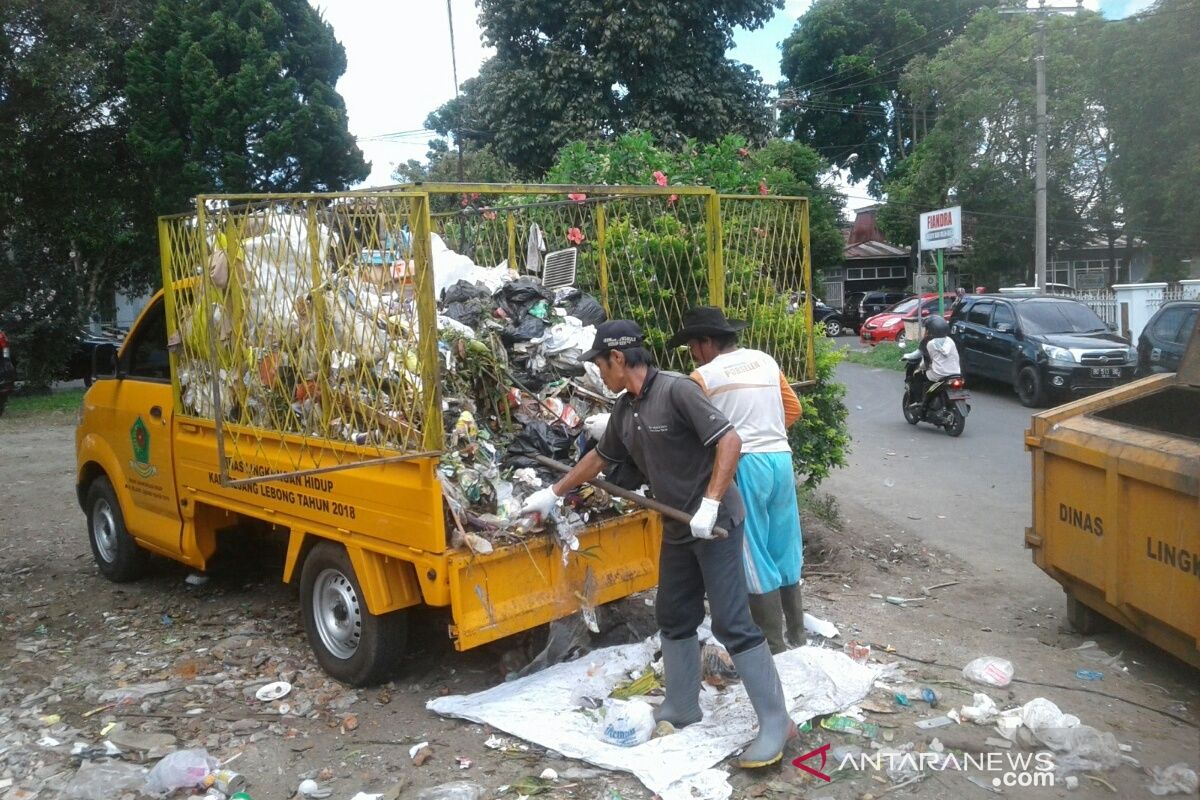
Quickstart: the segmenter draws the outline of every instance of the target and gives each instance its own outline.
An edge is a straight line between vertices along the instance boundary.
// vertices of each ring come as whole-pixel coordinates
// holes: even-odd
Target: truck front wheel
[[[92,481],[88,489],[86,503],[89,538],[94,559],[102,575],[114,582],[121,583],[136,580],[145,573],[147,553],[138,547],[126,529],[121,509],[110,481],[105,477],[98,477]]]
[[[382,615],[371,614],[367,609],[362,591],[345,548],[335,542],[323,541],[316,544],[305,560],[301,575],[300,588],[303,620],[308,640],[322,668],[335,679],[353,686],[369,686],[388,680],[396,671],[405,649],[407,634],[406,611],[397,611]]]

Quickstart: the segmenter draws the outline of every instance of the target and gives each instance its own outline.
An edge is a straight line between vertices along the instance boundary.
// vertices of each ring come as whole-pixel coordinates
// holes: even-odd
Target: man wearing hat
[[[569,473],[553,485],[528,497],[521,512],[547,514],[568,491],[598,476],[607,465],[631,461],[647,476],[655,499],[693,515],[689,524],[664,519],[656,607],[665,671],[666,699],[655,712],[656,719],[681,727],[700,721],[701,660],[697,629],[704,617],[707,594],[714,634],[730,653],[759,721],[759,735],[739,756],[740,767],[761,767],[780,761],[787,738],[795,732],[771,653],[749,610],[742,556],[744,508],[733,478],[742,444],[731,423],[712,405],[696,383],[682,374],[656,370],[637,323],[613,319],[598,326],[593,346],[581,359],[595,362],[608,389],[621,392],[599,442]],[[724,539],[713,535],[718,524],[729,532]]]
[[[732,424],[743,442],[735,479],[746,506],[744,546],[746,578],[753,618],[763,632],[773,654],[805,643],[801,589],[802,543],[791,450],[786,431],[802,414],[800,402],[774,359],[762,351],[737,347],[737,332],[747,327],[745,322],[727,319],[719,308],[704,306],[688,310],[682,327],[667,344],[672,347],[687,344],[699,367],[691,376],[715,406]]]

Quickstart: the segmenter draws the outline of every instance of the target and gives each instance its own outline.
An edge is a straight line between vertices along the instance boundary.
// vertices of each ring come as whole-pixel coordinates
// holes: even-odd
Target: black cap
[[[686,343],[692,339],[717,335],[736,333],[749,325],[744,321],[727,319],[721,310],[712,306],[698,306],[690,309],[685,313],[682,328],[674,334],[667,344],[668,347],[677,347]]]
[[[617,319],[604,322],[599,325],[596,330],[596,335],[591,349],[581,355],[580,361],[591,361],[613,350],[622,350],[634,347],[640,347],[644,345],[644,339],[643,332],[634,321]]]

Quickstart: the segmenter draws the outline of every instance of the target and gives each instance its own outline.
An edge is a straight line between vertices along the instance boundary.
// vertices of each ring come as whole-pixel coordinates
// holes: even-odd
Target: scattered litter
[[[1200,776],[1186,764],[1181,762],[1165,768],[1150,768],[1149,773],[1153,781],[1148,787],[1149,791],[1156,796],[1162,796],[1174,794],[1183,794],[1188,795],[1195,794],[1200,788]]]
[[[655,722],[652,708],[644,702],[635,700],[623,701],[615,699],[606,704],[603,718],[600,723],[600,737],[605,742],[623,747],[634,747],[649,741],[655,729]]]
[[[803,615],[803,619],[805,630],[828,639],[836,638],[840,635],[837,627],[831,623],[813,616],[806,612]]]
[[[312,800],[319,800],[332,796],[332,790],[327,788],[321,788],[317,781],[310,779],[304,779],[299,785],[297,791],[302,797]]]
[[[422,742],[410,748],[409,752],[410,758],[415,766],[421,766],[428,761],[432,754],[431,750],[428,742]]]
[[[1002,791],[998,788],[986,782],[977,776],[970,775],[965,778],[977,787],[994,794],[1002,794]]]
[[[897,704],[904,707],[910,707],[910,702],[906,694],[902,692],[899,692],[894,695],[894,698]]]
[[[635,697],[647,695],[656,688],[661,688],[662,684],[658,676],[652,668],[648,668],[636,679],[621,683],[610,692],[609,697],[622,700],[627,700]]]
[[[1087,681],[1098,681],[1103,680],[1104,676],[1102,672],[1091,670],[1081,669],[1076,671],[1076,678]]]
[[[705,683],[718,689],[723,689],[740,680],[735,666],[731,657],[726,649],[712,642],[706,642],[701,651],[702,673],[702,679]]]
[[[933,729],[949,725],[954,724],[954,720],[948,716],[944,715],[937,717],[923,720],[919,720],[915,723],[916,727],[924,730]]]
[[[921,691],[922,700],[929,704],[930,708],[937,708],[939,701],[937,693],[931,688],[927,687],[923,687]]]
[[[111,800],[127,792],[138,793],[146,783],[146,770],[139,766],[121,761],[101,761],[97,762],[85,761],[63,789],[62,796],[74,800]],[[11,793],[7,796],[11,798],[15,795]],[[22,796],[34,797],[30,794]]]
[[[851,717],[842,715],[837,715],[823,719],[820,724],[822,728],[835,732],[856,734],[868,738],[876,738],[879,733],[879,727],[872,723],[862,722]]]
[[[858,663],[865,663],[869,658],[871,654],[871,647],[856,640],[852,640],[843,645],[843,652],[853,660]]]
[[[962,718],[980,725],[991,724],[999,715],[999,710],[995,703],[986,693],[974,693],[972,706],[963,706],[959,712]]]
[[[198,573],[190,573],[185,579],[185,584],[193,586],[203,586],[209,582],[209,576]]]
[[[1013,664],[1008,660],[991,656],[984,656],[973,660],[965,666],[962,673],[965,678],[974,682],[1001,688],[1007,686],[1011,681],[1015,671]]]
[[[419,790],[416,795],[416,800],[481,800],[486,794],[487,790],[481,785],[468,781],[453,781]]]
[[[109,738],[114,745],[127,750],[145,752],[162,751],[175,745],[177,741],[175,735],[164,733],[147,733],[139,731],[126,729],[120,726],[111,731]]]
[[[539,777],[543,780],[550,781],[557,781],[559,778],[558,774],[553,768],[546,768]]]
[[[985,740],[985,744],[992,747],[1003,749],[1011,749],[1014,743],[1006,739],[995,737],[987,737]]]
[[[63,743],[59,740],[49,736],[42,736],[37,742],[38,745],[48,748],[52,748],[60,746]]]
[[[292,688],[290,683],[283,681],[276,681],[263,686],[256,691],[255,696],[259,701],[268,702],[280,699],[286,696],[291,692]]]
[[[1079,785],[1079,780],[1077,776],[1067,776],[1065,783],[1068,789],[1069,790],[1073,791],[1077,789]]]
[[[456,756],[455,760],[460,770],[465,770],[470,769],[473,765],[473,761],[469,758],[462,756]]]
[[[203,786],[205,778],[218,767],[218,762],[203,749],[188,749],[171,753],[158,762],[150,772],[146,780],[146,787],[150,793],[167,794],[179,789]]]

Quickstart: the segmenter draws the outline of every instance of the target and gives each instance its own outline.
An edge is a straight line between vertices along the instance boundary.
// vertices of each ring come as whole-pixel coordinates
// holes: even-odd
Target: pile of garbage
[[[411,237],[387,237],[382,250],[357,250],[323,224],[313,238],[293,215],[279,214],[246,222],[236,242],[218,236],[212,241],[208,283],[183,307],[176,337],[182,403],[188,413],[214,418],[214,379],[223,419],[269,431],[404,451],[421,450],[424,409]],[[445,439],[440,466],[451,543],[480,553],[545,529],[554,531],[566,552],[579,546],[574,533],[598,517],[622,512],[622,502],[591,486],[572,493],[552,520],[518,518],[523,499],[558,477],[538,456],[571,463],[593,445],[584,431],[584,419],[609,408],[615,396],[606,389],[595,365],[579,362],[607,315],[597,299],[573,287],[545,288],[537,277],[519,274],[506,263],[487,268],[452,250],[435,234],[431,236],[433,280],[438,299],[437,333]],[[639,474],[626,474],[613,482],[637,490],[644,482]],[[314,276],[313,262],[326,266]]]

